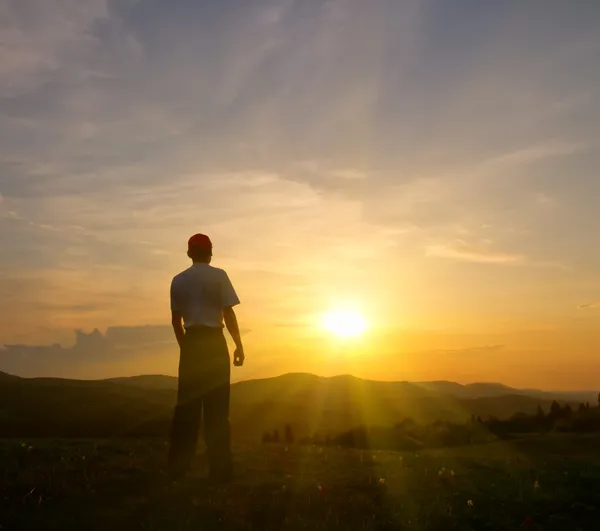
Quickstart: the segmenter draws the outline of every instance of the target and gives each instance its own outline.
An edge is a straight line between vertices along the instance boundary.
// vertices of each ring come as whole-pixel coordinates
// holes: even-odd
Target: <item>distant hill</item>
[[[502,396],[509,394],[524,394],[520,390],[512,388],[502,384],[494,383],[484,383],[460,384],[448,381],[435,381],[431,382],[416,382],[416,384],[428,390],[444,394],[447,394],[461,398],[476,398]]]
[[[103,381],[138,387],[145,389],[154,389],[173,390],[177,389],[177,378],[175,377],[163,375],[138,375],[140,376],[111,378]]]
[[[235,437],[257,440],[266,430],[281,429],[289,422],[298,436],[335,433],[362,425],[390,426],[408,417],[425,424],[438,420],[461,422],[472,416],[507,418],[519,412],[534,413],[539,405],[547,412],[552,400],[547,396],[533,397],[514,389],[496,384],[476,384],[464,386],[450,382],[382,382],[363,380],[349,375],[326,378],[308,374],[287,374],[278,377],[244,381],[232,385],[231,412],[232,429]],[[57,436],[167,435],[176,395],[176,379],[168,376],[154,375],[91,381],[44,378],[27,379],[0,373],[0,436]]]
[[[434,381],[432,382],[417,382],[417,384],[431,391],[447,394],[462,398],[477,398],[503,396],[509,394],[518,395],[522,395],[545,400],[553,400],[597,403],[598,391],[546,391],[535,389],[522,389],[514,388],[498,383],[483,383],[459,384],[455,382],[441,381]]]
[[[546,391],[535,389],[524,389],[514,388],[498,383],[479,382],[468,384],[461,384],[449,381],[413,382],[400,381],[391,383],[398,386],[402,385],[417,386],[425,390],[436,393],[445,394],[464,399],[473,398],[486,398],[510,395],[522,395],[550,401],[555,400],[567,402],[589,402],[596,405],[598,391]],[[161,375],[141,375],[139,376],[112,378],[105,381],[135,386],[147,389],[177,389],[177,377]],[[290,373],[277,378],[285,378],[289,377],[304,378],[307,383],[320,377],[315,375],[300,373]],[[252,380],[258,382],[267,382],[274,378]],[[339,376],[333,378],[355,378],[351,376]],[[232,385],[246,385],[246,381]]]

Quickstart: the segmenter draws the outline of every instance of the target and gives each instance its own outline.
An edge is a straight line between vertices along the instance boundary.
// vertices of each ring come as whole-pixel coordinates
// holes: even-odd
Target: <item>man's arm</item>
[[[221,299],[223,310],[223,316],[226,327],[233,339],[236,346],[234,354],[234,366],[243,366],[245,356],[236,315],[233,309],[234,306],[240,303],[240,301],[227,274],[223,271],[221,286]]]
[[[234,365],[239,366],[243,365],[245,358],[245,356],[238,324],[237,318],[233,307],[225,307],[223,310],[224,321],[227,329],[232,337],[236,347],[234,354]]]
[[[182,316],[177,299],[176,292],[175,279],[171,282],[170,291],[170,302],[172,319],[171,320],[173,328],[178,344],[181,349],[185,335]]]
[[[178,344],[181,349],[185,335],[181,313],[177,310],[172,310],[172,324],[173,328]]]

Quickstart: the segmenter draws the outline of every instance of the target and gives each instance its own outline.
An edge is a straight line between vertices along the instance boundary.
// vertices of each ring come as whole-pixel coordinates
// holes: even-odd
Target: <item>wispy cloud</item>
[[[87,57],[84,53],[93,51],[95,40],[92,33],[94,22],[107,16],[107,0],[91,0],[84,3],[73,0],[54,0],[42,3],[29,0],[20,0],[16,2],[10,1],[0,4],[0,17],[2,21],[0,45],[0,92],[3,96],[14,95],[34,87],[47,81],[50,75],[63,67],[66,61]]]
[[[487,171],[493,169],[505,169],[509,167],[513,167],[523,168],[525,165],[554,158],[572,155],[583,152],[591,147],[589,142],[574,142],[562,140],[550,140],[542,143],[524,147],[499,155],[486,160],[478,165],[480,170]]]
[[[478,245],[470,244],[462,240],[457,240],[447,244],[431,245],[427,247],[426,252],[427,256],[451,259],[459,261],[487,264],[511,265],[524,263],[525,259],[522,255],[500,252],[493,250],[490,245]]]
[[[593,303],[588,303],[582,304],[577,307],[580,309],[600,309],[600,302],[591,302]]]
[[[518,266],[532,268],[538,268],[562,271],[570,271],[572,267],[557,260],[550,260],[538,259],[521,254],[505,252],[496,250],[493,241],[486,239],[478,240],[478,243],[470,243],[459,238],[448,243],[438,244],[433,244],[426,247],[426,256],[453,260],[459,262],[507,266]]]

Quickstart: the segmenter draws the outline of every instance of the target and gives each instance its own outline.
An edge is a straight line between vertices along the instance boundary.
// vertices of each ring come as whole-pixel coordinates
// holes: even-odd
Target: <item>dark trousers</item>
[[[196,451],[201,420],[204,414],[204,436],[209,466],[209,475],[215,478],[231,476],[230,428],[229,421],[230,381],[230,361],[228,349],[222,329],[202,328],[191,328],[186,331],[186,335],[180,352],[178,394],[173,418],[169,456],[169,468],[172,475],[180,476],[188,470]]]

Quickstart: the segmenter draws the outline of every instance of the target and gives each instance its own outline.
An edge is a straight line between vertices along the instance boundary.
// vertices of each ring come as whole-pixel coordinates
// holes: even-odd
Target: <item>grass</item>
[[[223,529],[258,530],[306,529],[357,530],[545,530],[570,531],[598,529],[600,518],[600,436],[555,435],[460,448],[409,453],[401,453],[274,445],[236,447],[237,479],[225,488],[212,488],[204,482],[204,464],[200,457],[189,477],[176,484],[167,480],[163,471],[167,446],[163,440],[100,440],[92,441],[60,440],[0,441],[0,531],[33,530],[200,530]]]

